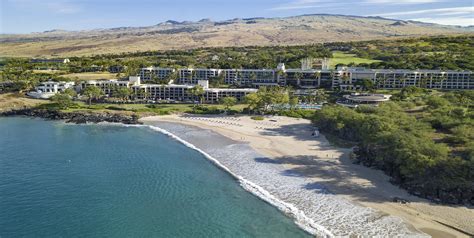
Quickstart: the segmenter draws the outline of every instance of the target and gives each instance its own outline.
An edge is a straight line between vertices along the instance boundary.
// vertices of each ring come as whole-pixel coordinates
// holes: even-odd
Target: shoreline
[[[274,123],[268,120],[262,121],[254,121],[245,116],[234,117],[242,120],[233,119],[229,121],[230,117],[212,116],[198,116],[186,117],[178,115],[168,115],[170,116],[145,117],[138,120],[146,125],[160,127],[157,123],[169,123],[195,127],[217,133],[238,143],[248,145],[257,152],[268,159],[263,164],[275,164],[282,168],[280,172],[272,175],[278,176],[281,182],[298,176],[311,181],[312,186],[322,191],[327,187],[331,198],[347,202],[345,209],[365,209],[365,221],[359,224],[353,221],[358,227],[350,227],[352,233],[345,233],[333,227],[330,228],[325,224],[336,236],[343,235],[373,235],[392,236],[397,234],[396,230],[403,230],[397,235],[412,236],[422,236],[426,233],[434,237],[469,237],[468,232],[465,227],[469,228],[470,216],[474,217],[473,209],[432,204],[410,195],[388,182],[388,177],[379,171],[353,164],[346,158],[349,150],[331,147],[323,136],[317,139],[315,145],[311,136],[297,136],[304,129],[308,132],[309,124],[307,120],[290,118],[274,117],[279,123]],[[313,214],[315,206],[320,212],[325,210],[321,207],[314,203],[304,206],[300,205],[299,210],[309,214],[309,218],[319,222],[323,217]],[[385,231],[383,227],[377,227],[387,233],[378,233],[374,230],[369,231],[367,224],[383,220],[382,226],[392,227]],[[398,196],[410,200],[411,204],[400,204],[392,202],[387,198]],[[311,155],[324,153],[326,158],[317,157],[318,162],[313,165],[306,152]],[[335,216],[347,216],[346,212],[331,210]],[[464,219],[467,224],[458,224],[455,219]],[[358,177],[360,172],[375,176]],[[231,164],[230,170],[235,173],[238,168]],[[323,196],[319,194],[308,193],[307,196]],[[445,219],[442,215],[448,213],[452,214]],[[279,191],[273,191],[262,186],[272,194]],[[298,193],[310,190],[300,188]],[[286,202],[284,196],[275,196]],[[368,231],[359,232],[361,226]],[[309,145],[316,146],[318,149],[311,149]],[[301,159],[300,163],[290,157]],[[293,199],[287,197],[292,193],[285,195],[288,201]],[[289,204],[301,202],[296,199]],[[248,128],[248,123],[253,123],[252,128]],[[327,215],[324,219],[335,219]],[[338,176],[348,177],[338,180]],[[380,185],[389,187],[380,189]],[[360,194],[369,192],[364,197]],[[278,127],[285,128],[278,131]],[[295,129],[290,127],[296,124]],[[383,181],[374,181],[381,178]],[[272,124],[283,124],[276,126]],[[284,173],[294,173],[289,175]]]
[[[191,149],[196,150],[212,163],[232,176],[244,189],[258,197],[271,205],[276,207],[285,214],[290,216],[296,219],[295,222],[301,228],[310,234],[315,235],[324,236],[333,236],[330,231],[321,226],[320,226],[310,219],[305,216],[296,208],[290,204],[284,202],[279,200],[258,185],[252,182],[247,180],[241,176],[237,174],[232,171],[211,155],[185,140],[166,130],[155,126],[149,125],[143,125],[147,126],[153,130],[163,134],[183,144]]]
[[[24,116],[56,120],[79,124],[91,122],[96,123],[104,122],[109,123],[117,123],[127,126],[149,126],[151,124],[164,122],[201,129],[197,134],[201,134],[205,131],[215,132],[215,135],[250,147],[268,160],[262,163],[276,164],[285,168],[279,176],[287,180],[296,175],[309,179],[317,189],[327,189],[334,197],[348,201],[351,206],[359,206],[370,210],[378,214],[378,218],[390,216],[403,221],[404,225],[412,236],[423,235],[420,231],[435,237],[472,237],[474,229],[471,225],[474,221],[474,209],[470,207],[454,206],[433,204],[426,200],[409,194],[390,183],[388,177],[380,171],[357,165],[352,164],[347,155],[348,150],[332,147],[323,135],[316,140],[318,145],[313,144],[308,146],[307,142],[308,136],[312,141],[316,139],[308,135],[306,138],[298,136],[298,130],[287,130],[294,126],[305,124],[306,133],[310,125],[308,120],[283,117],[273,117],[278,119],[278,123],[270,122],[267,117],[264,122],[251,120],[248,116],[225,117],[212,115],[197,115],[186,117],[182,115],[155,116],[139,118],[135,116],[105,112],[93,113],[88,112],[62,113],[71,115],[63,117],[53,116],[49,117],[42,114],[33,113],[21,114],[17,112],[26,110],[14,110],[14,112],[0,112],[0,116]],[[328,156],[325,152],[336,149],[340,153],[326,158],[321,157],[310,160],[304,156],[298,157],[301,151],[297,152],[299,148],[315,151],[321,150]],[[247,129],[248,125],[241,127],[235,125],[243,122],[225,121],[229,118],[242,118],[247,125],[249,121],[255,126]],[[390,201],[395,196],[411,201],[407,204],[401,204]],[[69,118],[72,114],[81,120],[75,121]],[[280,126],[281,121],[289,120],[291,122]],[[346,178],[346,174],[350,177],[339,180],[335,174]],[[294,151],[298,153],[289,153],[287,140],[291,146],[290,152]],[[286,144],[281,149],[278,143]],[[277,144],[271,141],[277,137]],[[196,148],[201,149],[198,141]],[[331,169],[335,169],[336,173],[332,173]],[[319,171],[315,166],[322,167]],[[316,150],[310,147],[317,146]],[[308,208],[313,209],[314,204]],[[289,160],[294,156],[294,161]],[[369,236],[376,235],[372,232]],[[291,163],[301,159],[297,163]],[[194,120],[189,120],[192,116]],[[278,130],[279,126],[283,130]]]
[[[224,165],[226,169],[252,183],[262,187],[266,194],[276,197],[280,204],[290,204],[298,212],[288,213],[285,206],[276,206],[284,213],[292,217],[298,225],[308,231],[307,227],[323,227],[328,233],[309,232],[315,235],[335,237],[346,236],[394,236],[415,237],[428,237],[422,233],[417,231],[403,223],[401,219],[378,212],[373,209],[354,204],[328,191],[322,186],[311,183],[310,179],[295,174],[291,175],[286,175],[288,168],[277,163],[270,162],[268,158],[245,143],[224,136],[207,129],[187,125],[177,124],[169,121],[163,122],[150,122],[148,118],[142,118],[144,124],[151,127],[159,128],[158,131],[164,130],[172,133],[173,137],[177,137],[189,144],[204,151]],[[244,182],[242,187],[257,196],[275,206],[273,202],[267,200],[268,196],[263,196],[250,188],[246,187]],[[205,140],[210,141],[212,145],[207,144]],[[254,152],[248,153],[247,148]],[[231,144],[225,140],[232,140]]]
[[[8,117],[15,116],[21,116],[41,118],[45,119],[54,120],[63,120],[67,123],[83,124],[90,123],[111,122],[109,123],[135,124],[141,124],[138,119],[140,118],[134,114],[129,115],[121,113],[103,112],[105,111],[99,112],[78,111],[74,112],[63,112],[56,110],[26,108],[24,109],[19,109],[11,110],[0,112],[0,116]]]

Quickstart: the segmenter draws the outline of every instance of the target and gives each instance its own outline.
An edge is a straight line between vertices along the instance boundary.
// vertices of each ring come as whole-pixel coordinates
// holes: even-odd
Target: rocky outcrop
[[[74,123],[78,124],[91,123],[107,122],[129,124],[142,124],[138,121],[139,117],[135,114],[129,115],[116,113],[104,112],[79,111],[75,112],[62,112],[57,110],[37,109],[21,109],[19,110],[13,110],[0,113],[0,116],[21,116],[36,117],[54,120],[64,120],[69,123]]]

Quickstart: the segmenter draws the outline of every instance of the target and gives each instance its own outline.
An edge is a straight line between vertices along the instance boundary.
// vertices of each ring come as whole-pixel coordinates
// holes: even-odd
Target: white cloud
[[[447,25],[456,25],[465,26],[474,25],[474,7],[471,6],[467,7],[461,7],[445,8],[429,9],[409,11],[397,12],[386,13],[376,14],[371,14],[372,16],[391,17],[425,22],[442,24]]]
[[[468,26],[474,26],[474,19],[471,17],[449,17],[435,18],[431,18],[427,17],[429,18],[420,18],[410,19],[412,20],[424,22],[441,24],[446,25]]]
[[[429,9],[412,11],[394,12],[390,13],[374,14],[371,15],[375,15],[385,17],[397,16],[408,15],[417,15],[430,13],[434,13],[439,15],[448,14],[474,14],[474,7],[470,6],[472,7],[463,7],[447,8]]]
[[[84,8],[80,5],[70,0],[44,0],[40,1],[32,0],[7,0],[16,6],[16,7],[35,11],[39,10],[43,10],[58,14],[71,14],[81,12]]]

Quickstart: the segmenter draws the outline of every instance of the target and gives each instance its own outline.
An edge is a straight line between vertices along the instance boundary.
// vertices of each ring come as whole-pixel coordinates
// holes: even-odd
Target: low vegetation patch
[[[470,109],[474,100],[474,92],[470,91],[439,93],[438,92],[422,93],[408,89],[400,92],[396,97],[399,101],[386,103],[377,108],[360,108],[355,110],[339,106],[327,106],[316,112],[312,120],[317,127],[323,132],[342,139],[352,141],[358,145],[356,151],[357,157],[356,162],[382,170],[392,177],[392,181],[414,194],[437,201],[456,204],[461,203],[467,203],[474,204],[474,129],[474,113]],[[400,106],[413,101],[419,101],[421,105],[419,110],[413,112]]]
[[[260,121],[264,120],[264,117],[262,116],[252,116],[251,119],[253,120]]]

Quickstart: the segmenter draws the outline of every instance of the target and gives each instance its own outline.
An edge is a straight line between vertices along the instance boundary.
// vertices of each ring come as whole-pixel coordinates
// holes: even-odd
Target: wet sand
[[[434,237],[469,237],[468,233],[474,233],[474,212],[472,208],[437,205],[411,195],[389,183],[389,178],[380,171],[352,164],[348,157],[349,150],[331,146],[323,136],[316,138],[311,136],[312,126],[308,120],[280,117],[267,118],[263,121],[255,121],[246,116],[232,117],[209,116],[203,117],[179,115],[142,118],[143,122],[148,125],[165,126],[165,122],[198,127],[202,129],[211,130],[238,143],[225,144],[237,146],[248,145],[258,153],[239,156],[240,160],[232,156],[215,154],[216,159],[229,158],[223,163],[231,170],[257,184],[284,201],[294,204],[310,218],[328,229],[335,235],[343,235],[422,236],[426,233]],[[189,129],[175,130],[170,132],[189,136],[186,140],[200,148],[208,146],[207,140],[215,144],[207,147],[207,151],[220,146],[215,140],[190,136],[204,133]],[[409,200],[408,204],[392,203],[392,197],[399,197]],[[234,154],[243,148],[234,148]],[[259,153],[265,157],[257,157]],[[248,170],[255,173],[244,172]]]

